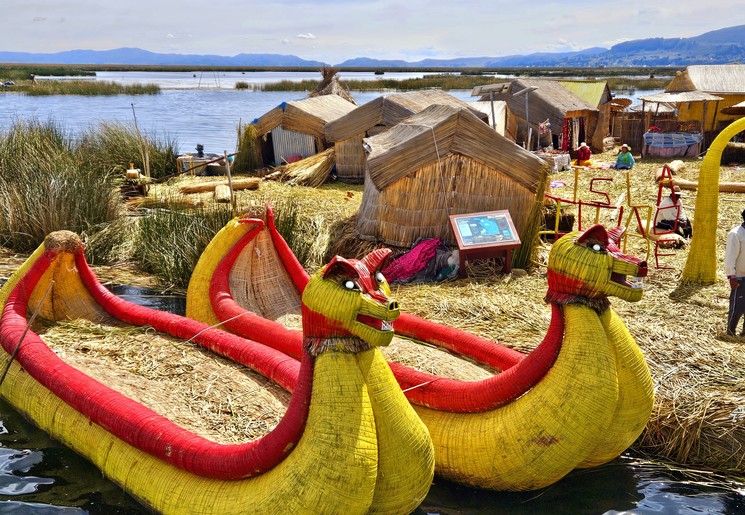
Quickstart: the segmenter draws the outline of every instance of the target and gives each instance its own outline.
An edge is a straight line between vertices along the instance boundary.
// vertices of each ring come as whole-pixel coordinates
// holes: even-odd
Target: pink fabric
[[[387,281],[391,282],[408,278],[425,268],[428,262],[434,257],[435,253],[441,242],[440,238],[434,238],[423,240],[417,244],[408,252],[392,261],[382,272]]]

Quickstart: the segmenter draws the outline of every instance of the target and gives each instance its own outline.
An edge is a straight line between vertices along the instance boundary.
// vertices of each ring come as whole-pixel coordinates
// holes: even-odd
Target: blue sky
[[[653,37],[689,37],[720,28],[745,24],[745,12],[741,0],[613,1],[572,0],[540,2],[465,0],[456,3],[433,0],[326,0],[322,1],[184,0],[129,0],[113,2],[101,0],[0,0],[3,22],[0,34],[0,51],[53,52],[75,49],[105,50],[122,47],[137,47],[154,52],[232,55],[240,53],[267,53],[288,54],[335,64],[360,56],[413,61],[428,58],[476,57],[576,50],[597,46],[608,47],[621,41]]]

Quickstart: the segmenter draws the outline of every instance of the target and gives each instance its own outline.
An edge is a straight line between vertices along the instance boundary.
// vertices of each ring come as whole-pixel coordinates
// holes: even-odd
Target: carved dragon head
[[[545,301],[563,304],[578,303],[587,305],[600,312],[610,307],[608,296],[614,296],[629,301],[639,301],[642,296],[642,288],[628,281],[628,276],[643,277],[647,275],[647,263],[641,259],[622,253],[618,246],[624,227],[615,228],[609,232],[599,223],[582,232],[572,232],[558,239],[554,244],[549,255],[548,272],[548,290]]]
[[[320,352],[319,345],[326,346],[340,344],[353,352],[371,347],[389,345],[394,335],[392,323],[400,314],[398,303],[390,298],[390,289],[380,270],[390,254],[390,249],[377,249],[360,260],[334,257],[328,265],[311,277],[302,294],[303,330],[304,338],[309,341],[312,353]]]

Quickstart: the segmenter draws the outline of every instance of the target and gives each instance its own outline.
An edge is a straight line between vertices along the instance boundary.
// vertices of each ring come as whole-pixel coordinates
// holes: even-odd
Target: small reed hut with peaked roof
[[[508,209],[520,236],[527,225],[545,174],[546,162],[499,134],[473,114],[469,109],[434,104],[383,133],[364,140],[368,153],[364,190],[356,228],[357,236],[362,239],[382,242],[392,246],[408,248],[419,238],[439,238],[451,245],[456,244],[449,223],[449,215]]]
[[[326,139],[334,144],[335,149],[337,178],[342,181],[352,183],[362,183],[364,179],[366,156],[362,143],[363,138],[376,135],[388,129],[408,117],[421,111],[431,105],[446,105],[467,108],[471,108],[469,104],[441,90],[423,90],[385,95],[372,100],[330,123],[326,127]],[[478,112],[477,116],[486,123],[488,119],[486,114]]]
[[[277,166],[285,163],[291,158],[308,157],[324,150],[329,146],[325,137],[326,124],[354,110],[358,106],[338,95],[322,95],[296,101],[284,102],[257,119],[253,123],[257,145],[261,150],[263,165],[273,164]]]
[[[527,146],[531,149],[537,149],[536,138],[540,135],[539,125],[547,121],[551,124],[550,142],[556,150],[576,149],[582,141],[590,143],[597,126],[598,109],[568,90],[556,80],[519,78],[504,84],[503,88],[493,94],[493,99],[506,102],[511,116],[516,118],[518,130],[517,142],[527,142],[529,132],[526,128],[526,95],[528,95],[527,111],[527,120],[532,130],[531,142]],[[489,95],[484,95],[481,100],[490,100]],[[520,93],[527,89],[529,93]]]

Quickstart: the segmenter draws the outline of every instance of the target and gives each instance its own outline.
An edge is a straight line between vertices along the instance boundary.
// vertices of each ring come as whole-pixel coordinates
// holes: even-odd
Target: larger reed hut
[[[260,117],[253,122],[258,148],[261,148],[262,165],[280,165],[290,160],[308,157],[324,150],[329,146],[325,137],[325,128],[328,123],[354,110],[358,106],[338,95],[322,95],[295,101],[284,102]]]
[[[456,244],[449,225],[449,215],[505,209],[509,211],[519,235],[526,228],[539,186],[545,173],[545,161],[500,135],[467,109],[435,104],[408,118],[384,133],[365,139],[364,143],[368,151],[364,190],[356,228],[357,236],[362,239],[382,242],[392,246],[408,248],[419,238],[439,238],[451,245]]]
[[[419,112],[431,105],[446,105],[465,108],[473,108],[465,102],[441,90],[422,90],[384,95],[368,102],[330,123],[326,127],[326,140],[334,143],[337,179],[351,183],[360,183],[364,181],[366,155],[362,144],[363,138],[376,135],[388,129],[410,116]],[[484,122],[488,121],[488,115],[473,109]]]
[[[678,122],[696,126],[705,137],[705,142],[709,142],[722,130],[741,115],[727,113],[724,109],[745,101],[745,64],[728,64],[726,65],[695,65],[689,66],[683,71],[677,71],[675,77],[666,85],[665,93],[701,92],[720,97],[721,100],[713,102],[682,102],[678,104]]]
[[[597,128],[587,137],[586,142],[594,149],[599,150],[604,149],[603,140],[611,134],[611,129],[612,93],[606,81],[567,81],[563,80],[558,82],[575,95],[586,102],[590,105],[596,107],[598,111],[597,115],[592,113],[590,115],[589,125],[593,125]],[[593,120],[596,115],[597,119]]]
[[[568,90],[556,80],[519,78],[504,84],[502,88],[493,93],[493,99],[506,101],[511,116],[516,119],[518,130],[517,141],[530,149],[537,149],[537,138],[543,133],[541,144],[550,143],[555,149],[564,150],[577,148],[582,141],[591,142],[598,125],[598,109]],[[546,139],[546,121],[551,127]],[[489,95],[484,95],[481,100],[489,100]],[[601,138],[605,136],[605,130],[601,130]],[[525,125],[530,125],[531,132]]]

